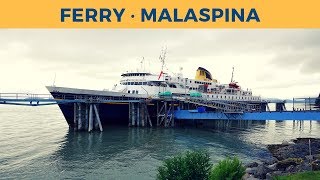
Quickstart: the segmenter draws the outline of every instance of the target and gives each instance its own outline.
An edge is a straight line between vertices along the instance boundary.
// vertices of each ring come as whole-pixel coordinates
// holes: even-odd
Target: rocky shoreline
[[[261,163],[253,162],[246,165],[246,175],[242,178],[247,180],[264,179],[271,179],[275,176],[293,174],[299,172],[320,170],[320,139],[314,138],[298,138],[289,142],[285,142],[281,144],[268,145],[267,147],[273,157],[272,159],[264,160],[263,159]]]

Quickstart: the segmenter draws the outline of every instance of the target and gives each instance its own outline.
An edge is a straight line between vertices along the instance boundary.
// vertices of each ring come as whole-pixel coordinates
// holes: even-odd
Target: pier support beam
[[[146,102],[133,102],[128,104],[130,105],[128,106],[129,110],[129,119],[128,126],[133,127],[143,127],[147,126],[148,123],[151,128],[152,126],[152,124],[148,110]],[[149,123],[146,122],[148,121]]]
[[[101,131],[102,133],[103,129],[100,119],[98,110],[95,104],[92,106],[94,107],[96,120],[99,126],[100,131]]]
[[[92,106],[90,103],[89,114],[89,125],[88,132],[91,132],[93,129],[93,114],[92,110],[93,110]]]
[[[81,109],[81,105],[82,104],[78,103],[78,130],[81,130],[82,128],[82,116],[81,118],[82,114]]]
[[[157,106],[157,126],[159,126],[163,125],[165,127],[170,127],[168,126],[174,127],[174,101],[166,100],[165,101],[161,101],[163,102],[162,106],[159,111],[159,106]]]

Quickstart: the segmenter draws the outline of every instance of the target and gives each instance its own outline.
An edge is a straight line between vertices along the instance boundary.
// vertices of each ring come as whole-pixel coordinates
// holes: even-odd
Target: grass
[[[320,178],[320,171],[309,171],[311,172],[306,172],[300,173],[284,176],[279,176],[274,178],[274,180],[319,180]]]
[[[208,153],[204,151],[197,151],[191,152],[189,151],[184,154],[181,154],[171,158],[164,161],[163,165],[158,168],[158,172],[157,177],[158,180],[207,180],[209,176],[209,172],[212,166],[209,161],[210,161],[210,158]]]
[[[210,175],[209,179],[212,180],[240,180],[243,176],[245,173],[245,167],[243,166],[241,161],[236,157],[230,158],[232,157],[227,157],[227,158],[221,161],[215,166],[214,167],[211,172]]]
[[[245,168],[240,160],[236,157],[228,157],[220,162],[214,166],[210,163],[210,157],[207,151],[187,151],[186,153],[175,156],[171,158],[165,160],[162,165],[158,169],[157,180],[238,180],[242,179],[242,178],[245,173]]]

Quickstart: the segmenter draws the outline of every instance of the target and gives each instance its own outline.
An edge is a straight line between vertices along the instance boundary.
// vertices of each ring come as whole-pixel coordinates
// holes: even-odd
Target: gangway
[[[255,109],[257,111],[259,107],[256,107],[254,108],[255,105],[247,102],[229,101],[221,101],[213,100],[197,99],[193,98],[195,99],[190,98],[188,99],[186,98],[182,99],[181,97],[180,101],[187,103],[191,103],[197,105],[203,106],[215,109],[219,111],[226,112],[237,112],[252,111],[252,109]]]
[[[142,101],[138,99],[134,99],[116,98],[108,98],[101,96],[64,96],[57,98],[52,97],[51,94],[39,94],[19,93],[0,93],[0,104],[13,105],[35,106],[53,105],[57,104],[74,103],[111,103],[115,102],[120,103],[139,102]]]

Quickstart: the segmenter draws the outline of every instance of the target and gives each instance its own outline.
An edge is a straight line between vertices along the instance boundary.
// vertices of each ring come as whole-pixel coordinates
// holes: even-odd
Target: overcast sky
[[[232,66],[235,66],[235,80],[239,82],[242,87],[252,89],[254,94],[264,97],[286,98],[310,96],[317,96],[320,91],[320,30],[202,30],[122,30],[118,29],[114,30],[68,30],[64,29],[48,30],[2,30],[0,33],[0,92],[16,92],[47,93],[44,85],[52,85],[56,74],[56,86],[95,89],[111,89],[113,85],[119,82],[121,73],[139,68],[143,56],[145,60],[145,68],[155,73],[159,73],[161,68],[159,61],[160,52],[163,46],[167,46],[167,57],[166,62],[169,72],[179,72],[179,68],[183,66],[183,73],[185,77],[194,78],[195,71],[199,65],[209,70],[220,83],[229,83],[231,76]]]

